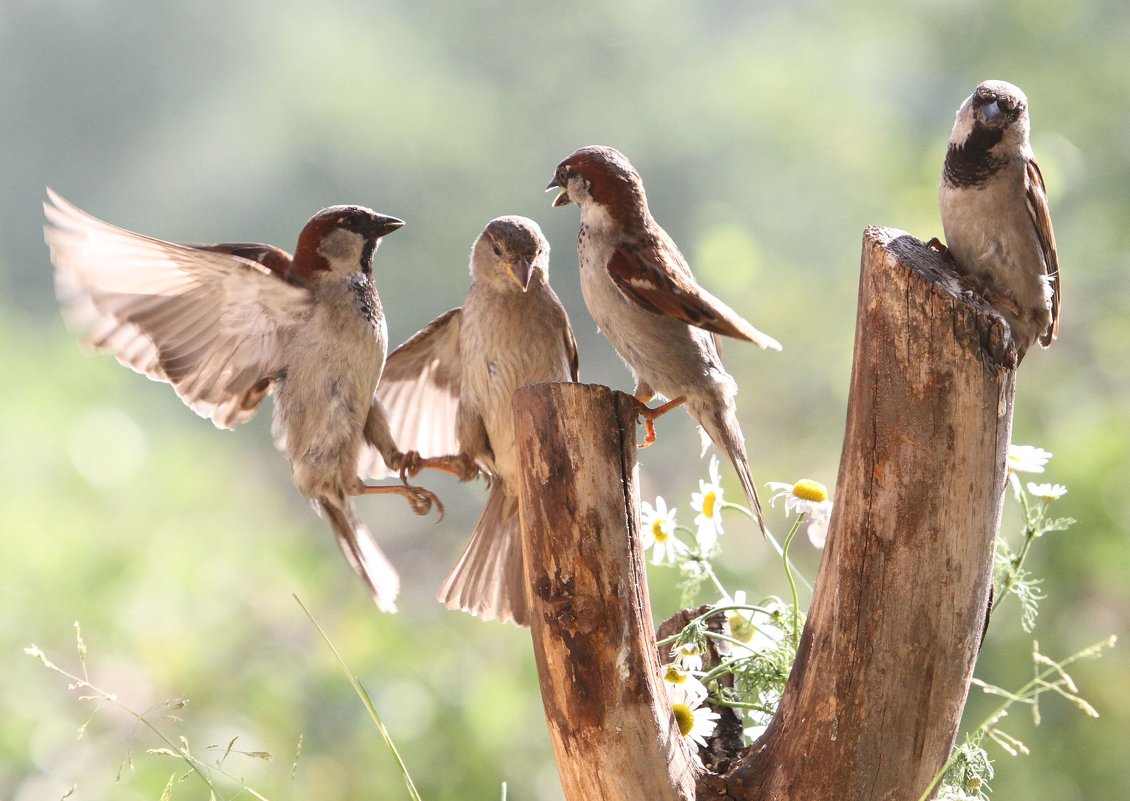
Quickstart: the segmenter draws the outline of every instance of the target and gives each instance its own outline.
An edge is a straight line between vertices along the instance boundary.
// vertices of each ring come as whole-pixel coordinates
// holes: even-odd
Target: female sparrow
[[[473,243],[470,261],[471,285],[464,305],[444,313],[390,354],[378,392],[397,442],[407,450],[406,465],[413,474],[423,467],[443,468],[466,480],[484,471],[491,483],[488,501],[465,551],[436,596],[448,606],[482,617],[528,625],[527,597],[518,519],[518,468],[511,396],[520,387],[532,383],[577,381],[578,373],[577,350],[565,309],[548,283],[549,245],[536,222],[523,217],[505,216],[492,220]]]

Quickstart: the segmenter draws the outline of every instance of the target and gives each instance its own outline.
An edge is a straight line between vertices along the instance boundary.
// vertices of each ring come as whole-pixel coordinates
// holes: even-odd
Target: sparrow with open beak
[[[527,596],[518,520],[518,465],[512,409],[512,393],[528,383],[577,381],[578,373],[577,350],[565,309],[548,283],[549,245],[536,222],[523,217],[505,216],[492,220],[473,243],[470,262],[471,285],[463,306],[444,313],[390,354],[378,391],[396,440],[406,451],[412,474],[424,467],[444,468],[466,481],[483,471],[492,482],[486,506],[464,553],[443,584],[437,597],[448,606],[488,619],[528,625]]]
[[[635,394],[646,422],[648,443],[654,440],[653,419],[682,403],[713,443],[728,455],[738,473],[744,492],[763,532],[765,525],[735,409],[736,383],[722,366],[719,334],[749,341],[764,349],[780,350],[780,343],[752,326],[726,304],[699,286],[677,246],[651,216],[640,175],[624,155],[610,147],[588,146],[576,151],[559,164],[547,189],[560,189],[553,206],[575,203],[580,207],[578,254],[582,292],[597,326],[615,347],[637,380]],[[654,410],[643,406],[657,394],[670,400]]]
[[[112,353],[123,364],[155,380],[168,382],[188,406],[223,429],[249,421],[268,392],[275,394],[274,432],[289,460],[295,485],[329,520],[346,558],[365,582],[380,609],[394,612],[400,579],[356,512],[352,496],[391,493],[405,495],[419,515],[440,504],[434,494],[415,486],[367,486],[358,474],[364,450],[373,448],[395,469],[403,462],[375,392],[385,359],[387,328],[372,276],[373,258],[382,237],[402,227],[403,221],[357,206],[334,206],[316,213],[301,230],[294,256],[269,245],[240,243],[188,247],[136,234],[93,218],[48,189],[46,238],[56,270],[56,288],[68,324],[84,333],[89,346]]]
[[[1002,81],[985,81],[959,107],[946,154],[939,193],[939,203],[949,254],[956,266],[1009,323],[1020,360],[1035,341],[1045,348],[1057,337],[1061,296],[1059,264],[1044,182],[1029,142],[1029,118],[1027,98],[1018,87]]]

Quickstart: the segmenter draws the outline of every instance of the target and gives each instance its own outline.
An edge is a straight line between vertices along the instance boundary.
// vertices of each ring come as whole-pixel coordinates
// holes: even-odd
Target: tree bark
[[[801,801],[917,799],[946,760],[953,745],[987,618],[994,538],[999,527],[1012,416],[1016,355],[1001,317],[983,303],[962,292],[942,258],[902,231],[870,228],[865,232],[853,371],[834,512],[810,612],[790,679],[777,713],[765,734],[730,775],[704,777],[698,797]]]
[[[692,758],[677,729],[662,686],[638,527],[635,427],[637,404],[630,396],[597,385],[543,384],[523,388],[514,395],[515,429],[520,462],[520,512],[530,605],[531,629],[546,716],[564,790],[568,801],[623,800],[673,801],[693,798],[696,774]]]

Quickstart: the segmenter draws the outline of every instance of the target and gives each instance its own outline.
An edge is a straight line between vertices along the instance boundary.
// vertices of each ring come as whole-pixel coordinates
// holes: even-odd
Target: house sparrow
[[[752,326],[727,305],[699,286],[677,246],[651,216],[640,176],[625,156],[610,147],[592,146],[579,149],[559,164],[546,190],[560,188],[554,207],[576,202],[581,209],[578,251],[583,296],[598,327],[611,342],[638,381],[635,393],[647,426],[647,443],[654,440],[653,419],[682,403],[712,442],[730,457],[762,532],[766,531],[760,504],[750,470],[733,400],[738,388],[721,363],[719,333],[745,340],[766,349],[781,350],[780,343]],[[657,394],[671,400],[655,409],[643,406]]]
[[[1036,340],[1045,348],[1057,337],[1061,290],[1058,259],[1044,182],[1029,143],[1029,120],[1027,98],[1019,88],[1003,81],[985,81],[960,106],[947,150],[939,193],[940,211],[949,254],[957,267],[1009,323],[1019,359]]]
[[[486,506],[466,549],[436,596],[450,608],[464,610],[483,619],[528,625],[528,611],[518,512],[518,467],[511,399],[517,388],[533,383],[577,381],[578,354],[566,311],[548,283],[549,245],[536,222],[520,216],[505,216],[492,220],[475,240],[470,257],[471,286],[463,306],[444,313],[390,354],[378,391],[398,444],[414,450],[406,456],[413,474],[423,467],[446,469],[466,481],[483,471],[492,483]]]
[[[269,245],[236,243],[201,246],[177,245],[127,231],[93,218],[48,189],[46,238],[56,270],[56,287],[68,324],[85,333],[88,345],[113,353],[119,362],[155,380],[168,382],[188,406],[221,428],[232,428],[251,419],[266,394],[275,391],[274,433],[289,460],[295,485],[329,520],[346,558],[366,583],[380,609],[394,612],[400,579],[357,514],[351,496],[390,493],[405,495],[419,515],[439,500],[425,489],[408,486],[367,486],[358,475],[363,451],[375,448],[394,468],[403,463],[375,391],[385,358],[387,328],[372,276],[372,259],[382,237],[403,226],[403,221],[356,206],[334,206],[316,213],[302,229],[294,256]]]

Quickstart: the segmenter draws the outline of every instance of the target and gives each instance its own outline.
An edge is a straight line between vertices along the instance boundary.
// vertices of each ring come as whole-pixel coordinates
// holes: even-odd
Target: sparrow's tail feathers
[[[382,611],[392,613],[397,611],[395,602],[400,590],[400,580],[397,572],[376,542],[373,536],[358,515],[354,504],[350,498],[322,498],[318,503],[333,528],[337,541],[349,563],[365,583],[378,607]]]
[[[496,481],[491,490],[483,513],[467,547],[437,593],[437,599],[450,608],[465,611],[484,620],[496,620],[528,626],[526,582],[520,535],[517,497],[507,493],[500,481]]]
[[[731,461],[737,473],[748,502],[762,534],[768,538],[770,535],[766,526],[759,498],[749,466],[743,437],[733,405],[728,405],[713,414],[706,412],[699,421],[707,435],[719,449],[725,452]]]
[[[712,415],[708,413],[696,418],[706,433],[716,446],[727,453],[736,471],[761,532],[779,556],[784,556],[784,551],[782,546],[766,526],[760,502],[749,467],[743,437],[734,410],[732,406]],[[808,590],[812,591],[812,584],[803,576],[798,573],[790,558],[789,564],[800,583]]]

